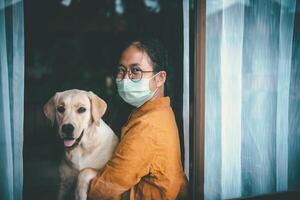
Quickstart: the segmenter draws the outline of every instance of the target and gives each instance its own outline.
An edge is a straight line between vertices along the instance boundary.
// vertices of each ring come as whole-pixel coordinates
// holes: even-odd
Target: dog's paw
[[[87,194],[90,182],[97,174],[97,171],[93,169],[89,168],[86,168],[79,173],[77,183],[75,194],[75,199],[78,200],[86,200],[87,198]]]
[[[87,200],[87,191],[86,189],[81,187],[77,187],[75,191],[75,200]]]

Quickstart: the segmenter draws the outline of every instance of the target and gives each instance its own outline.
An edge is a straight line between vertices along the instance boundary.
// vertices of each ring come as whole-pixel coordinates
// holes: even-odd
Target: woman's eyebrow
[[[126,66],[121,63],[119,63],[118,66],[120,67],[124,67]]]
[[[137,66],[141,66],[140,65],[139,63],[133,63],[128,66],[130,67],[139,65]]]
[[[126,66],[121,63],[118,65],[126,68],[129,67],[138,66],[136,65],[140,66],[140,63],[133,63],[127,66]]]

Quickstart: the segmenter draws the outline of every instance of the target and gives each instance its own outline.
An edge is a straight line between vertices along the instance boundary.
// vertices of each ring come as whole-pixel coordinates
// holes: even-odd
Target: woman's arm
[[[154,155],[155,142],[154,137],[155,132],[151,124],[138,123],[134,127],[130,128],[123,138],[118,146],[114,155],[110,161],[106,165],[91,182],[90,186],[89,197],[92,199],[119,199],[122,193],[123,193],[138,183],[142,177],[148,174],[150,169],[150,165]]]

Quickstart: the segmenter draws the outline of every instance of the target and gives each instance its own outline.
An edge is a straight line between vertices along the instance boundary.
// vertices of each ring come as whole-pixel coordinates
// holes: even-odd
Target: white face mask
[[[129,79],[117,80],[116,82],[118,90],[119,95],[121,96],[124,101],[133,106],[138,107],[139,107],[149,100],[153,97],[158,88],[154,91],[151,91],[149,87],[150,80],[152,79],[160,73],[157,73],[157,74],[150,78],[144,79],[139,80],[141,81],[135,82],[134,82]]]

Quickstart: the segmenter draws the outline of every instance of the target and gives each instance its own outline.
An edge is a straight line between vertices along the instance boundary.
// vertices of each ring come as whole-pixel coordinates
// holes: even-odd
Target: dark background
[[[43,114],[42,107],[56,92],[74,88],[93,91],[108,103],[108,111],[103,118],[119,136],[121,126],[127,118],[132,108],[126,104],[118,97],[114,82],[111,78],[122,47],[125,42],[136,37],[154,37],[160,39],[169,52],[168,81],[168,89],[167,94],[171,97],[172,105],[180,131],[181,143],[183,148],[183,139],[181,112],[182,114],[182,79],[183,61],[182,54],[183,50],[182,17],[182,2],[178,0],[169,1],[165,0],[158,1],[159,7],[147,7],[144,0],[123,0],[123,13],[117,13],[115,1],[109,0],[73,0],[69,6],[63,6],[59,0],[25,0],[25,62],[26,66],[25,95],[24,156],[24,199],[55,199],[57,194],[58,174],[58,166],[63,150],[55,127],[52,128]]]

